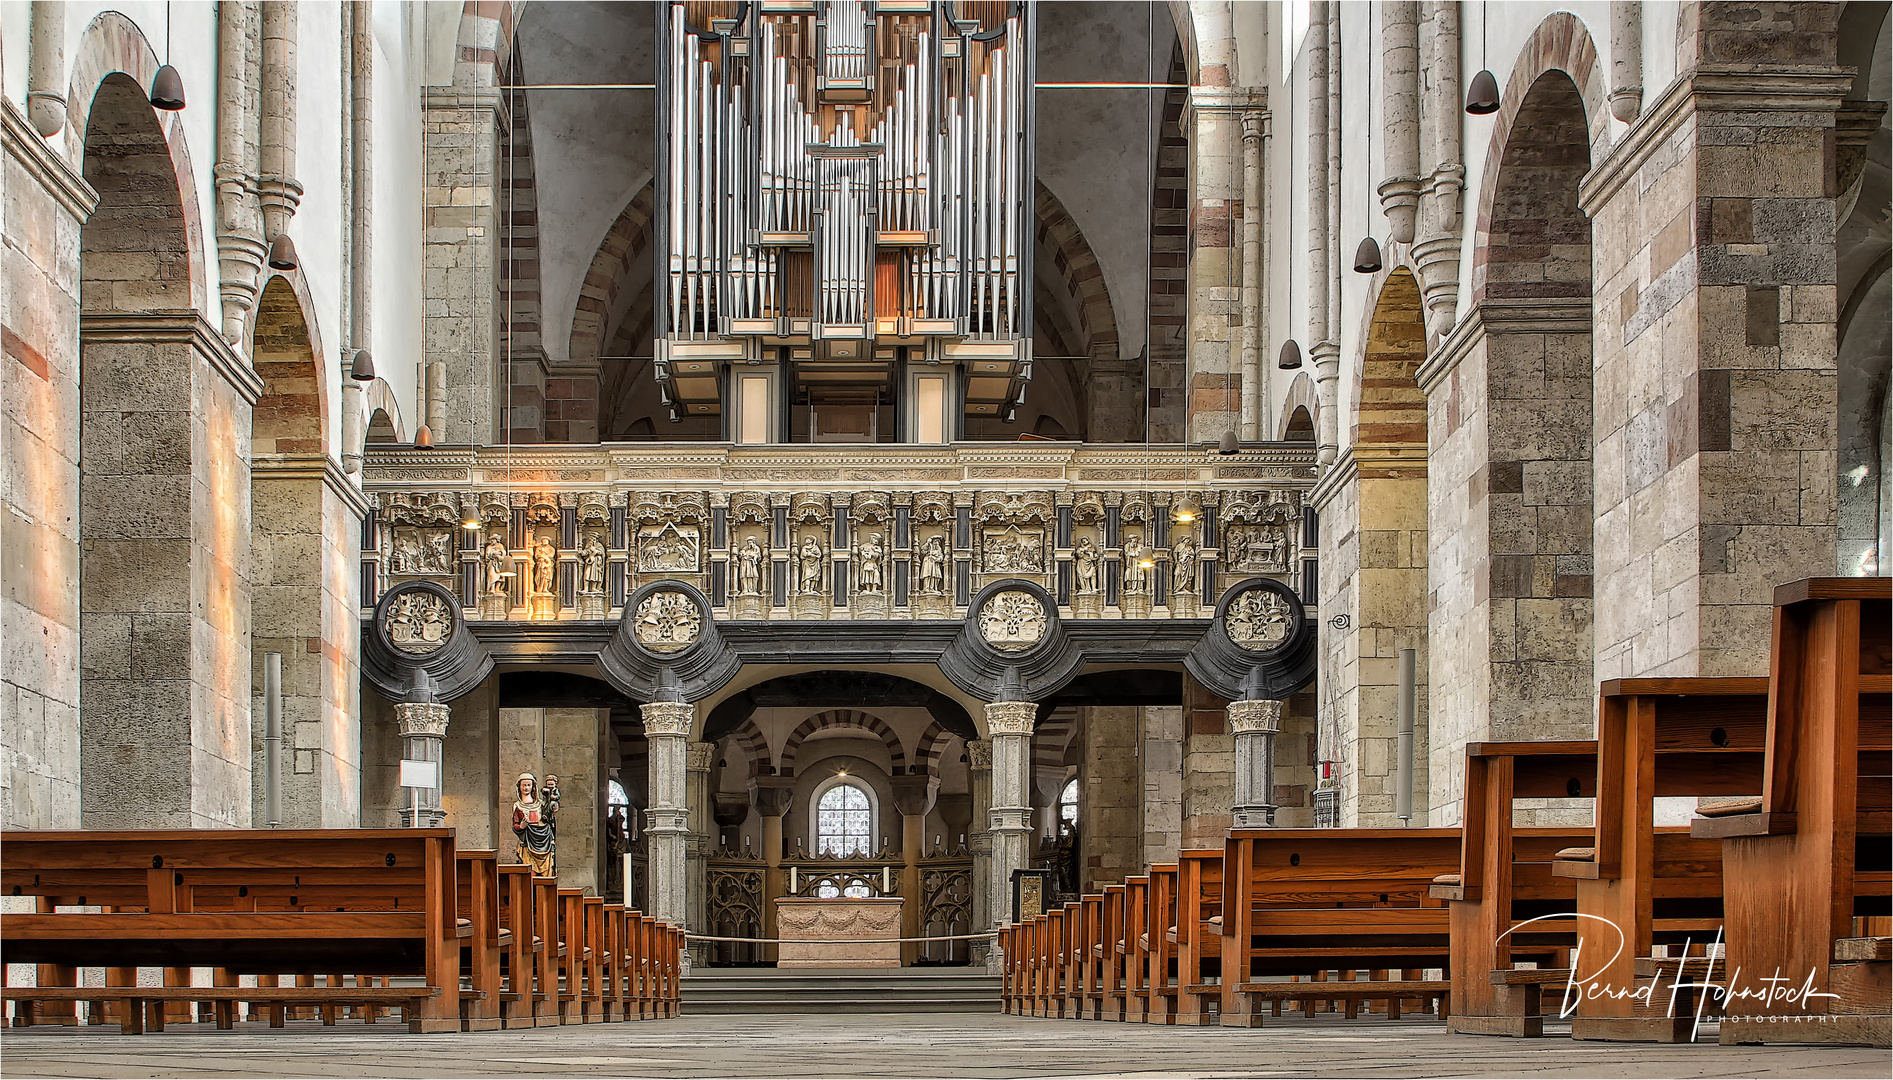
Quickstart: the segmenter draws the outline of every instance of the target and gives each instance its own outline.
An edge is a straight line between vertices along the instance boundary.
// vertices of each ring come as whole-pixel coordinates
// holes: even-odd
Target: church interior
[[[1886,1047],[1893,1008],[1888,575],[1893,552],[1892,18],[1878,2],[1135,0],[392,0],[0,1],[0,504],[0,936],[12,1024],[145,1030],[401,1016],[412,1031],[479,1031],[784,1007],[798,971],[950,978],[987,1013],[1248,1028],[1357,1011],[1474,1034],[1658,1043],[1776,1041]],[[1558,1009],[1597,923],[1625,943],[1595,981],[1645,990],[1700,958],[1727,994],[1687,1016],[1606,996]],[[1741,959],[1815,980],[1830,995],[1743,1004],[1732,973]]]

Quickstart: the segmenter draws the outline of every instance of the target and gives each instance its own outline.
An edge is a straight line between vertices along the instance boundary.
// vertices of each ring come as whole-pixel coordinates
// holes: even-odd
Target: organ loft
[[[1031,370],[1034,7],[997,3],[850,3],[666,6],[659,124],[661,301],[654,322],[656,379],[673,417],[715,417],[732,444],[859,442],[947,443],[961,438],[964,416],[1016,417]]]
[[[593,926],[593,952],[649,961],[641,1006],[556,991],[586,950],[487,957],[461,1020],[520,1026],[665,1013],[690,977],[852,964],[949,969],[995,1008],[1099,1016],[1076,955],[1139,957],[1142,1003],[1114,974],[1116,1016],[1273,1024],[1282,980],[1356,970],[1403,987],[1337,1000],[1522,1037],[1552,1016],[1533,971],[1563,971],[1578,932],[1562,924],[1506,953],[1510,920],[1555,902],[1626,926],[1625,980],[1729,922],[1728,947],[1885,987],[1885,584],[1893,534],[1888,3],[1814,2],[705,0],[438,3],[295,0],[126,5],[80,0],[0,4],[0,414],[0,772],[8,919],[88,918],[135,954],[7,953],[15,1016],[136,1022],[129,995],[94,1007],[78,992],[213,977],[192,918],[227,915],[266,942],[270,918],[352,916],[365,895],[404,945],[349,948],[347,979],[427,976],[427,985],[263,985],[328,962],[317,945],[257,945],[205,1001],[151,998],[162,1015],[405,1008],[420,1025],[455,1025],[450,951],[409,924],[431,895],[443,927],[475,924],[474,881],[517,943]],[[58,845],[121,830],[175,830],[246,894],[150,862],[94,867],[117,892],[56,893],[13,861],[93,858]],[[293,833],[325,875],[388,870],[389,893],[249,877]],[[1273,944],[1293,869],[1337,894],[1303,940]],[[1394,919],[1404,964],[1350,952],[1359,920]],[[1677,1037],[1647,1014],[1585,1014],[1596,1038]],[[1142,887],[1145,925],[1105,924]],[[1819,934],[1768,920],[1820,907]],[[136,913],[172,938],[122,932]]]

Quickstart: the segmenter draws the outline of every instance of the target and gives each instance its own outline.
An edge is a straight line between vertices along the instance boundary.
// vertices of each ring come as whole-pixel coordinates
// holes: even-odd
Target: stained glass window
[[[609,781],[608,796],[608,805],[629,807],[629,800],[626,791],[618,780],[613,779]]]
[[[1060,794],[1058,804],[1061,830],[1068,831],[1076,828],[1078,817],[1079,781],[1075,778],[1067,783]]]
[[[852,783],[841,783],[828,790],[819,800],[817,814],[817,855],[845,857],[856,855],[871,855],[873,826],[871,804],[865,790]]]

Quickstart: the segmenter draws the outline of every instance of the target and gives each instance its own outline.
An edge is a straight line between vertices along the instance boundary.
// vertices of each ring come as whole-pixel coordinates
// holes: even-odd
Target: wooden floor
[[[8,1077],[286,1077],[290,1076],[465,1077],[564,1075],[663,1077],[1327,1077],[1541,1076],[1626,1077],[1887,1077],[1887,1052],[1873,1049],[1630,1045],[1553,1039],[1521,1040],[1446,1035],[1437,1022],[1342,1021],[1339,1017],[1285,1018],[1262,1029],[1168,1028],[980,1015],[854,1015],[699,1016],[635,1025],[603,1025],[461,1035],[412,1035],[388,1025],[370,1028],[294,1023],[276,1032],[170,1027],[164,1034],[124,1037],[87,1030],[39,1028],[6,1032],[0,1067]]]

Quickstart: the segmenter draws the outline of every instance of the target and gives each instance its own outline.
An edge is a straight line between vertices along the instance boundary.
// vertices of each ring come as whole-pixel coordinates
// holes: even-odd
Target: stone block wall
[[[1345,827],[1395,825],[1395,763],[1399,649],[1416,648],[1419,684],[1415,728],[1415,820],[1429,803],[1425,763],[1428,759],[1427,535],[1427,462],[1424,448],[1354,445],[1312,494],[1311,502],[1321,514],[1320,552],[1322,629],[1319,689],[1329,731],[1322,751],[1335,760]]]
[[[494,786],[495,827],[504,861],[512,861],[511,807],[516,798],[516,777],[529,772],[542,781],[548,773],[558,776],[561,794],[558,835],[557,866],[561,887],[585,889],[589,895],[598,895],[603,885],[601,842],[608,770],[604,759],[609,710],[583,708],[506,708],[497,710],[499,783]]]
[[[442,430],[433,432],[437,443],[493,442],[502,402],[494,400],[494,389],[503,387],[494,370],[500,359],[499,221],[499,132],[505,120],[497,90],[455,87],[428,89],[423,114],[427,154],[427,175],[423,177],[422,356],[445,365]]]
[[[1685,9],[1679,81],[1653,104],[1584,183],[1583,203],[1596,222],[1596,677],[1763,675],[1767,669],[1774,584],[1833,571],[1836,541],[1834,474],[1836,445],[1834,110],[1852,79],[1832,68],[1837,5],[1702,4]]]
[[[1094,706],[1082,708],[1083,754],[1079,773],[1080,789],[1079,806],[1084,888],[1088,893],[1141,871],[1143,809],[1141,775],[1140,710],[1134,706]]]
[[[1180,706],[1151,706],[1142,708],[1143,810],[1142,865],[1174,861],[1183,844],[1183,785],[1185,710]]]
[[[0,101],[0,170],[0,280],[0,409],[0,462],[4,463],[4,486],[0,486],[0,731],[0,826],[17,829],[78,828],[80,819],[79,620],[79,397],[78,323],[80,303],[76,256],[82,219],[97,197],[29,127],[10,101]]]

